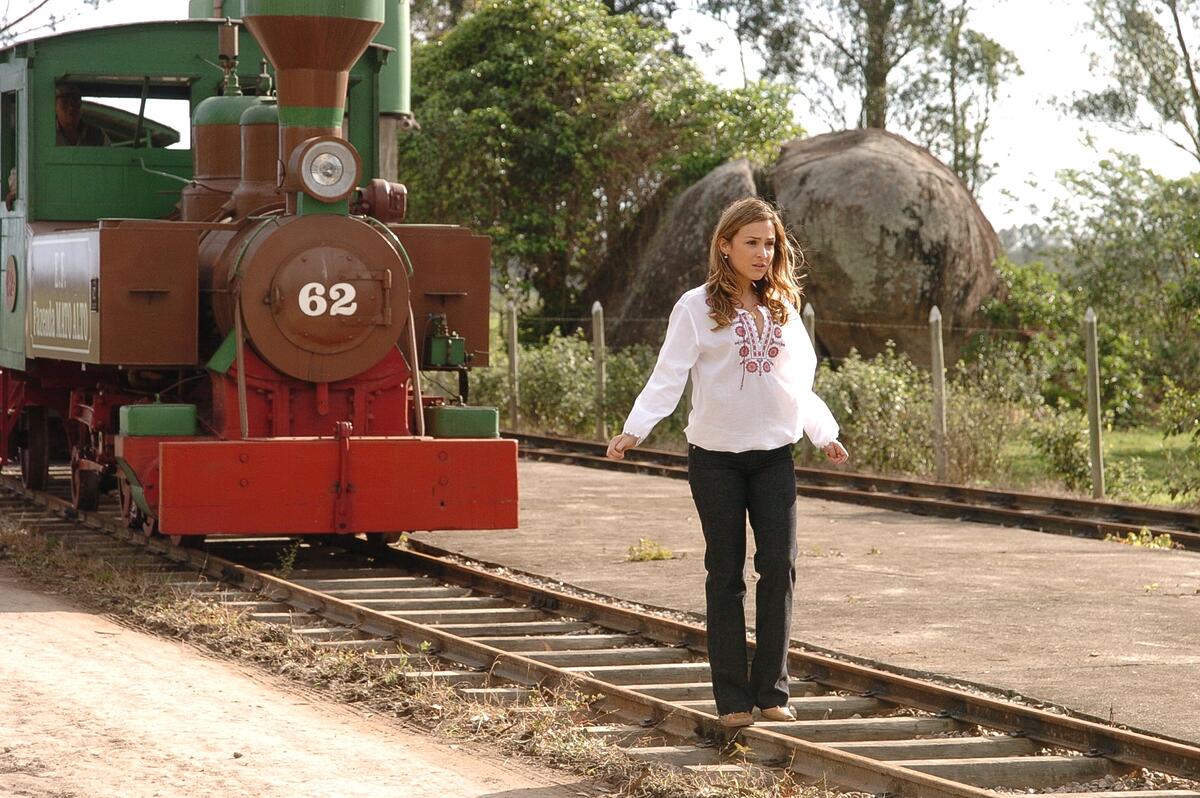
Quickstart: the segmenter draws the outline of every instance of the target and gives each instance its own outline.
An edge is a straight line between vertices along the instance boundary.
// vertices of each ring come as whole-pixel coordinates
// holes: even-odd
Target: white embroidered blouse
[[[731,325],[715,331],[704,286],[686,292],[674,306],[656,366],[626,420],[623,431],[643,441],[657,423],[675,409],[690,373],[692,380],[692,406],[685,432],[688,442],[708,450],[735,452],[772,449],[800,440],[805,434],[816,447],[823,447],[837,438],[839,428],[828,407],[812,390],[817,358],[798,313],[789,306],[789,318],[783,326],[773,322],[766,307],[757,307],[763,321],[761,334],[749,311],[741,309]]]

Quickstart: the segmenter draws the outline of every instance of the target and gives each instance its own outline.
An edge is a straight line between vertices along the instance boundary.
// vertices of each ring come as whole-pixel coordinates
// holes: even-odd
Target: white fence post
[[[510,390],[509,403],[509,419],[510,429],[516,432],[519,426],[519,388],[518,365],[518,352],[519,348],[518,335],[517,312],[515,304],[511,301],[508,305],[508,339],[509,383]]]
[[[607,440],[607,429],[605,417],[606,393],[606,369],[605,358],[606,352],[603,308],[599,301],[594,301],[592,308],[593,354],[595,365],[596,436],[598,440],[603,441]]]
[[[1101,441],[1099,376],[1097,330],[1097,315],[1092,307],[1087,307],[1084,319],[1084,331],[1086,346],[1088,406],[1092,491],[1094,498],[1103,498],[1105,494],[1104,476]]]
[[[940,311],[936,305],[931,308],[929,317],[931,356],[931,371],[933,391],[933,430],[936,476],[938,481],[943,482],[947,481],[947,430],[944,356],[941,317]]]

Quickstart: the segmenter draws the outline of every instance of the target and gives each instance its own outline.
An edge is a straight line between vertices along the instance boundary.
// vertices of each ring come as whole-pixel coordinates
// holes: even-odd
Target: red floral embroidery
[[[763,335],[759,335],[757,326],[752,318],[746,318],[734,325],[734,331],[737,338],[735,342],[743,370],[742,381],[740,387],[744,386],[745,374],[769,374],[773,369],[775,360],[785,344],[783,338],[783,329],[767,320],[766,328]],[[743,309],[737,309],[739,318],[751,316],[749,312]]]

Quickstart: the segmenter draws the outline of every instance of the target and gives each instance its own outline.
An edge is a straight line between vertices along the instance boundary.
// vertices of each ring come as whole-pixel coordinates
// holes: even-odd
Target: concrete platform
[[[1123,545],[982,524],[924,517],[824,501],[798,500],[798,575],[792,636],[802,644],[987,685],[1065,706],[1093,717],[1200,743],[1200,553],[1138,549]],[[422,533],[414,537],[479,559],[493,561],[620,598],[697,613],[704,612],[703,540],[686,481],[624,474],[568,465],[521,462],[521,529],[515,531]],[[627,552],[642,537],[671,549],[676,559],[627,563]],[[748,555],[747,616],[753,618],[753,574]]]

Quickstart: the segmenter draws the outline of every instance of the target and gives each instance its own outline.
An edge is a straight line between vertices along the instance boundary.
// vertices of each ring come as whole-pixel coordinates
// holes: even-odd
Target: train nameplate
[[[96,362],[98,354],[98,336],[94,301],[99,272],[99,239],[97,230],[92,229],[35,236],[30,245],[28,277],[27,338],[30,355]]]

